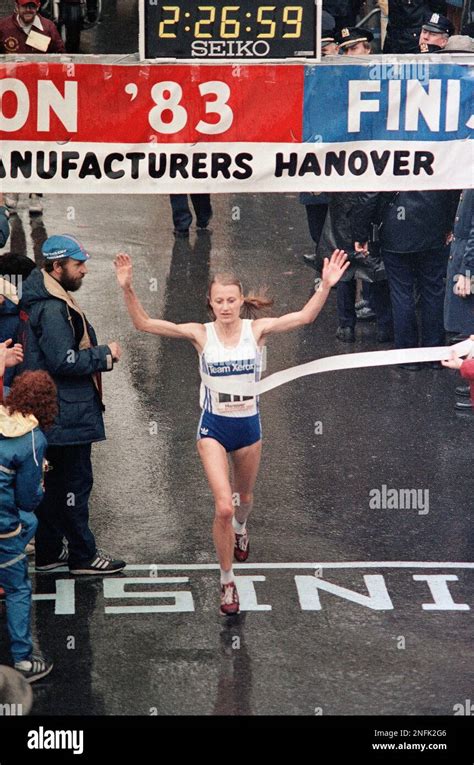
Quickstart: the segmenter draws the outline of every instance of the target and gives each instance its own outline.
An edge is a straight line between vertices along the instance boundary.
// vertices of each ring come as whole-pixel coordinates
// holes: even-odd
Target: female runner
[[[127,254],[118,254],[114,261],[118,283],[122,289],[129,314],[136,329],[150,333],[190,341],[198,353],[201,371],[216,377],[236,378],[243,382],[256,382],[260,376],[263,347],[269,334],[290,331],[313,322],[323,308],[332,287],[339,281],[349,264],[344,250],[335,250],[330,260],[325,258],[321,282],[314,294],[301,310],[274,318],[240,318],[272,304],[261,297],[244,297],[241,282],[229,275],[217,274],[210,284],[207,298],[214,320],[208,323],[177,323],[149,318],[132,287],[132,262]],[[246,523],[253,505],[253,492],[258,472],[261,454],[261,429],[257,397],[243,397],[217,393],[201,384],[200,404],[202,409],[197,436],[197,447],[215,502],[213,535],[221,572],[221,614],[230,615],[239,612],[239,601],[232,565],[233,554],[238,561],[246,561],[249,550],[249,539]],[[230,479],[227,454],[230,455],[233,471]],[[236,508],[232,498],[237,498]]]

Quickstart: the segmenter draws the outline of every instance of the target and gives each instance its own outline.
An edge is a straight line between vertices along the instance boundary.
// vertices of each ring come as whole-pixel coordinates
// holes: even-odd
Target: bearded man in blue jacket
[[[19,340],[23,346],[25,356],[24,369],[43,369],[51,375],[57,387],[59,412],[56,422],[48,433],[47,458],[53,469],[45,476],[45,496],[37,511],[39,522],[36,538],[36,571],[50,571],[68,563],[70,572],[77,575],[112,574],[122,570],[127,564],[97,549],[94,536],[89,526],[89,498],[93,483],[91,444],[105,439],[103,412],[101,373],[112,370],[122,353],[117,342],[98,346],[94,330],[73,295],[80,287],[87,272],[86,261],[90,258],[84,247],[71,235],[50,236],[41,247],[45,260],[43,269],[33,271],[24,285],[21,303]]]

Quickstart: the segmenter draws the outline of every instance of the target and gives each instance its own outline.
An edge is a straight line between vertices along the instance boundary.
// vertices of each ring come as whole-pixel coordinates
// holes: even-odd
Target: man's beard
[[[82,285],[82,278],[78,279],[74,279],[68,276],[66,273],[62,272],[59,282],[63,288],[67,291],[72,292],[78,291]]]

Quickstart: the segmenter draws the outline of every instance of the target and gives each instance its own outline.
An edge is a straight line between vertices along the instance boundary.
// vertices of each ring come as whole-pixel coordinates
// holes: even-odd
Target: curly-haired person
[[[12,355],[5,343],[0,343],[0,584],[5,592],[7,623],[14,666],[30,683],[40,679],[51,671],[53,664],[34,651],[31,633],[31,583],[28,576],[27,559],[25,547],[35,533],[37,521],[34,511],[43,497],[43,481],[44,459],[47,443],[43,431],[51,427],[57,414],[57,390],[51,378],[45,371],[28,371],[15,378],[9,393],[3,403],[3,377],[5,366],[11,364]]]

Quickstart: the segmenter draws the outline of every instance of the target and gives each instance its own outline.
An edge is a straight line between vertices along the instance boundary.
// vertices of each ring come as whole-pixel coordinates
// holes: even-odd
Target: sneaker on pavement
[[[28,683],[32,683],[41,679],[50,673],[53,668],[53,662],[46,659],[38,655],[33,654],[27,659],[15,663],[14,668],[25,678]]]
[[[249,536],[246,528],[242,534],[235,532],[234,555],[235,559],[239,562],[243,562],[247,560],[249,553]]]
[[[36,563],[35,568],[35,572],[44,572],[51,571],[65,565],[68,561],[68,549],[66,545],[64,545],[62,550],[56,561],[46,564],[40,564]]]
[[[95,555],[91,560],[70,568],[70,573],[78,575],[100,575],[113,574],[119,572],[125,568],[126,562],[122,560],[111,558],[113,557],[100,550],[97,550]]]
[[[220,612],[223,616],[238,614],[240,607],[238,594],[236,586],[234,582],[229,582],[231,583],[221,585],[221,599]]]
[[[355,330],[351,327],[338,327],[336,334],[336,338],[344,342],[355,342]]]
[[[11,211],[16,210],[18,202],[19,197],[19,193],[10,193],[5,195],[4,199],[6,207]]]
[[[29,214],[41,214],[43,211],[43,207],[41,199],[37,194],[30,194],[29,201]]]
[[[356,310],[356,316],[358,321],[374,321],[376,317],[374,311],[368,306],[364,306],[361,308]]]

